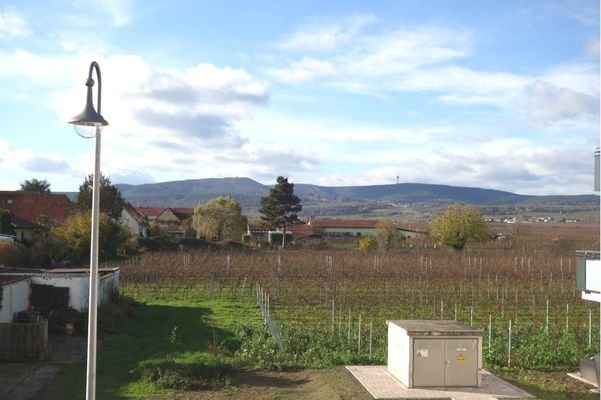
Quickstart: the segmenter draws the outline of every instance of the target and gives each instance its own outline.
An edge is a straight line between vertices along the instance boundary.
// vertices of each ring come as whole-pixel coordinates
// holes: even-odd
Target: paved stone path
[[[28,400],[34,397],[45,384],[51,381],[59,370],[62,364],[77,363],[85,358],[87,343],[87,338],[76,336],[71,337],[65,336],[49,336],[49,358],[45,361],[26,361],[20,362],[0,363],[0,399],[5,400]]]
[[[506,399],[519,399],[534,398],[530,394],[499,378],[487,371],[482,370],[482,386],[478,388],[408,388],[401,383],[388,372],[385,366],[346,366],[347,370],[358,380],[375,399],[402,399],[477,400]]]

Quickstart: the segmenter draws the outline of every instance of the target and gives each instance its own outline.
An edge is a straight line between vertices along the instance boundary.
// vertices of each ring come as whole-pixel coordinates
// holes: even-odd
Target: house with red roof
[[[149,223],[155,222],[160,228],[165,230],[170,236],[181,237],[185,237],[186,233],[182,226],[183,222],[192,217],[195,208],[179,208],[143,207],[136,207],[135,210],[148,219]]]
[[[307,225],[312,227],[314,233],[324,236],[352,237],[373,236],[376,234],[379,224],[383,221],[371,219],[343,219],[325,218],[321,219],[311,218],[307,221]],[[403,225],[399,221],[394,221],[397,227],[398,234],[402,237],[409,238],[422,238],[426,236],[425,232],[416,230]]]
[[[72,209],[72,203],[68,197],[64,194],[42,193],[37,193],[21,191],[0,191],[0,209],[5,209],[9,211],[11,215],[11,223],[14,227],[16,239],[21,242],[26,241],[32,241],[34,230],[43,226],[62,224],[71,215]]]
[[[381,220],[363,219],[310,218],[306,223],[302,222],[287,225],[286,230],[295,239],[315,237],[354,237],[358,238],[366,236],[374,236],[378,229]],[[268,240],[271,231],[262,227],[259,221],[249,221],[247,233],[255,242]],[[424,238],[427,234],[426,232],[406,226],[395,220],[397,231],[400,237],[409,238]]]
[[[149,223],[148,217],[144,215],[140,212],[129,202],[125,202],[122,212],[121,219],[122,223],[124,223],[134,235],[137,235],[143,237],[147,237],[148,233]]]

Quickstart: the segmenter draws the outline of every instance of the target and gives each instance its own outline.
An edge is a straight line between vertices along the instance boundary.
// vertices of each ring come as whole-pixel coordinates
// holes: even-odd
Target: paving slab
[[[87,351],[87,338],[80,336],[61,336],[49,335],[48,348],[48,360],[42,361],[0,362],[0,400],[28,400],[34,397],[46,384],[52,380],[63,364],[77,363],[85,359]]]
[[[535,398],[532,395],[497,377],[486,370],[482,370],[482,386],[477,388],[466,387],[446,388],[408,388],[388,372],[386,366],[347,366],[346,368],[366,389],[375,399],[406,399],[473,400],[514,399],[520,399]]]

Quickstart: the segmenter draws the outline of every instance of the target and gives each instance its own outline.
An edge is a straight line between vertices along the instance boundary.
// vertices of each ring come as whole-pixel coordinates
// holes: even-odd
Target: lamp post
[[[85,138],[95,137],[95,162],[93,180],[92,216],[90,267],[89,288],[89,301],[88,310],[89,314],[88,325],[87,366],[86,389],[86,400],[94,400],[96,391],[96,357],[97,335],[97,305],[98,283],[98,246],[99,224],[99,191],[101,135],[102,129],[109,123],[101,116],[101,92],[102,84],[99,64],[94,61],[90,65],[88,77],[86,82],[87,90],[86,106],[82,112],[74,117],[68,122],[75,125],[77,134]],[[94,109],[92,93],[94,82],[91,75],[95,69],[98,81],[97,108],[98,112]],[[92,127],[96,130],[92,136],[87,136],[77,129],[81,126]]]

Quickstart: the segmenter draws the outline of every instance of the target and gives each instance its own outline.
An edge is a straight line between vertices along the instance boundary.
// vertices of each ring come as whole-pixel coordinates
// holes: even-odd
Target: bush
[[[375,250],[378,248],[378,244],[377,240],[372,237],[366,237],[362,239],[361,239],[359,243],[359,251],[363,252],[367,252]]]
[[[155,236],[153,237],[139,237],[137,240],[138,248],[142,251],[148,251],[171,250],[175,250],[178,248],[178,244],[174,241],[167,238],[163,236]]]
[[[7,267],[26,267],[30,265],[29,253],[26,247],[19,243],[11,241],[2,241],[0,244],[0,265]]]
[[[207,357],[207,358],[197,362],[191,363],[184,363],[173,361],[169,361],[163,362],[157,365],[150,365],[142,368],[142,379],[152,382],[165,389],[185,390],[194,389],[221,389],[229,386],[231,382],[230,373],[231,367],[226,363],[221,360]]]
[[[177,242],[179,248],[194,249],[210,248],[213,247],[213,244],[207,240],[194,238],[190,237],[191,238],[183,238],[178,241]]]
[[[79,335],[85,335],[87,327],[87,315],[76,310],[70,307],[66,307],[61,309],[51,311],[48,316],[48,327],[49,333],[61,335],[65,334],[65,327],[68,322],[74,325],[75,333]]]

